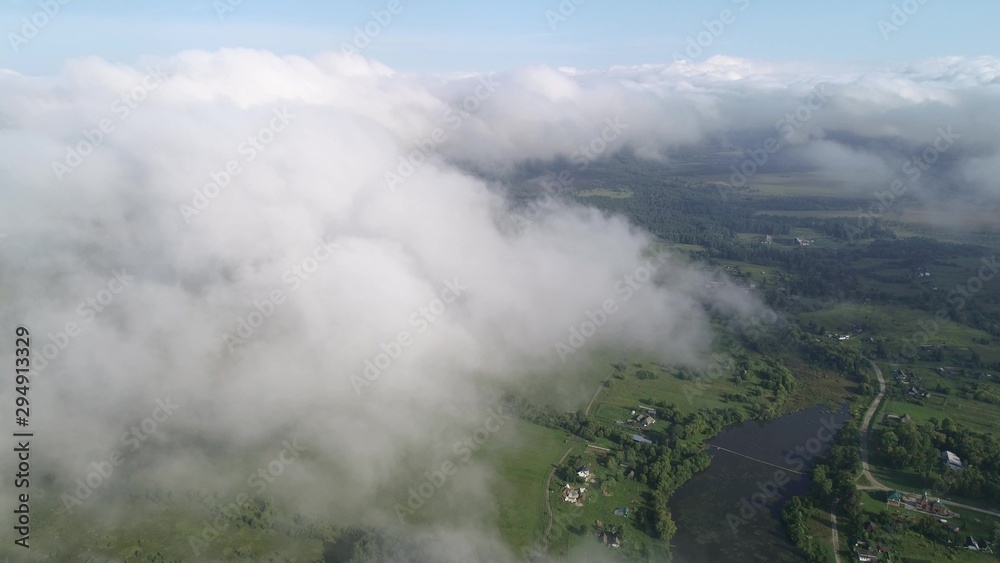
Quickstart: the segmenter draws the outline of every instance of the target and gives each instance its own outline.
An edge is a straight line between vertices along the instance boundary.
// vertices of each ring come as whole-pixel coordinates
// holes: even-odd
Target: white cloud
[[[57,77],[31,78],[12,73],[0,74],[0,164],[4,261],[11,272],[0,308],[5,318],[25,319],[35,332],[36,352],[70,321],[83,326],[34,385],[38,431],[63,443],[39,454],[59,479],[69,479],[115,444],[123,428],[148,414],[150,397],[169,395],[186,410],[163,427],[171,465],[157,465],[158,447],[143,449],[149,473],[194,479],[218,461],[213,451],[223,445],[259,447],[297,430],[340,476],[336,486],[309,490],[308,497],[360,505],[406,475],[415,455],[446,455],[451,443],[435,441],[449,426],[478,423],[474,411],[445,421],[441,414],[532,375],[568,373],[552,346],[609,298],[619,299],[620,311],[586,345],[591,349],[639,346],[670,361],[698,362],[709,341],[699,275],[674,262],[663,268],[661,284],[644,286],[625,304],[615,282],[641,265],[651,240],[621,219],[552,203],[521,233],[499,228],[506,202],[454,162],[502,169],[524,159],[568,156],[597,137],[609,118],[629,124],[615,146],[654,156],[739,133],[745,138],[773,136],[775,122],[820,83],[830,83],[834,99],[806,123],[798,141],[807,160],[854,175],[883,175],[907,148],[928,143],[937,128],[953,123],[971,145],[996,149],[996,60],[938,60],[906,69],[818,69],[715,57],[698,64],[617,68],[600,72],[538,67],[496,75],[499,87],[456,124],[447,117],[483,84],[480,76],[446,79],[401,75],[374,61],[334,54],[308,59],[230,48],[216,52],[184,52],[160,63],[167,78],[124,118],[112,108],[115,100],[144,80],[147,63],[130,68],[90,58],[71,61]],[[413,344],[358,397],[349,379],[401,331],[413,332]],[[88,323],[78,314],[76,305],[102,288],[115,268],[128,268],[137,281]],[[287,297],[232,355],[221,338],[275,289]],[[385,174],[438,127],[448,136],[395,192],[386,188]],[[116,126],[60,182],[51,167],[105,118]],[[410,316],[439,296],[445,281],[458,279],[468,289],[421,333]],[[186,220],[180,211],[232,160],[241,168],[198,214]],[[283,273],[306,259],[322,240],[340,246],[293,290]],[[243,150],[284,109],[295,117],[259,149]],[[994,160],[971,160],[965,172],[986,185]],[[878,140],[893,150],[860,149],[846,138]]]

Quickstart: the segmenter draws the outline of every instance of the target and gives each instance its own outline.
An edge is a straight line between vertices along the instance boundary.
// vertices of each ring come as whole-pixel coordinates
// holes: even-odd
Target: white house
[[[957,455],[952,452],[946,450],[942,452],[942,459],[949,468],[957,470],[962,469],[963,465],[961,459]]]

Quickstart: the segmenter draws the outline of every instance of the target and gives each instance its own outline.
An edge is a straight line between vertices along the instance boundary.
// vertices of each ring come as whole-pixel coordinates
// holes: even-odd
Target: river
[[[805,560],[788,540],[780,521],[780,510],[785,499],[808,492],[809,478],[791,470],[807,473],[817,457],[825,454],[832,444],[833,429],[839,428],[847,417],[846,407],[838,413],[822,407],[814,407],[766,423],[748,422],[730,427],[709,442],[709,454],[713,456],[710,467],[680,488],[673,496],[669,505],[678,530],[671,542],[674,561],[681,563],[707,563],[749,561],[801,561]]]

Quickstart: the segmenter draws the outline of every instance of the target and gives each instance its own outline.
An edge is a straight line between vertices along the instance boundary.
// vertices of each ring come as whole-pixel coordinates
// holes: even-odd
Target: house
[[[655,419],[651,416],[645,415],[640,415],[638,420],[644,428],[645,427],[649,426],[655,423]]]
[[[623,508],[614,509],[613,514],[619,516],[628,517],[629,511],[629,507],[625,507]]]
[[[910,423],[914,420],[908,414],[904,413],[900,418],[900,422],[905,424],[906,423]]]
[[[585,479],[589,478],[590,474],[589,467],[587,466],[580,466],[582,467],[578,468],[577,473],[578,477]]]
[[[874,552],[867,550],[859,550],[857,553],[858,559],[856,560],[863,562],[878,562],[878,555]]]
[[[952,517],[956,515],[951,511],[938,499],[930,497],[928,493],[924,492],[922,496],[918,497],[913,494],[906,504],[915,508],[915,509],[946,517]],[[909,502],[914,502],[911,506]]]
[[[764,244],[772,244],[773,242],[773,236],[771,235],[765,235],[765,236],[761,242]]]
[[[887,497],[886,501],[888,505],[895,506],[903,506],[903,501],[901,492],[897,490],[892,490],[887,493]]]
[[[565,502],[580,503],[582,502],[586,489],[585,487],[581,487],[577,489],[573,488],[569,488],[563,492],[563,498]]]
[[[952,452],[946,450],[941,452],[942,454],[942,459],[946,465],[949,469],[959,470],[963,467],[961,459],[957,455]]]

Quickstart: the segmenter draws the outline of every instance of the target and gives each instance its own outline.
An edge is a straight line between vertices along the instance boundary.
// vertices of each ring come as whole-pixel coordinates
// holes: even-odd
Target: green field
[[[0,560],[5,556],[15,556],[17,561],[49,560],[70,561],[94,560],[133,561],[158,561],[157,554],[169,555],[166,560],[216,561],[240,559],[283,560],[294,558],[303,561],[320,560],[323,552],[323,541],[270,530],[263,534],[261,527],[237,520],[227,522],[216,537],[208,536],[210,541],[197,545],[200,551],[196,553],[190,541],[191,536],[202,537],[208,523],[218,515],[203,502],[199,491],[186,491],[153,496],[138,496],[115,499],[123,512],[115,514],[102,513],[98,504],[86,505],[70,514],[56,509],[58,499],[32,493],[34,517],[32,522],[31,551],[27,556],[21,551],[10,553],[8,541],[0,549]],[[214,504],[222,505],[228,502],[228,495],[216,497]]]
[[[550,429],[516,419],[512,429],[522,443],[515,449],[492,450],[484,456],[491,461],[500,478],[493,491],[498,507],[498,526],[506,543],[516,549],[533,545],[548,524],[548,518],[545,508],[545,482],[553,465],[567,449],[580,443],[579,437],[567,437],[566,432]]]
[[[1000,360],[1000,352],[993,346],[980,344],[984,339],[990,343],[994,339],[984,331],[953,322],[936,322],[934,313],[898,306],[843,302],[826,309],[802,313],[800,317],[802,323],[812,323],[825,329],[827,333],[839,334],[846,333],[856,324],[864,325],[864,333],[854,336],[854,341],[866,342],[870,337],[880,337],[901,346],[907,339],[917,344],[931,344],[960,346],[977,350],[986,361]],[[925,326],[935,327],[929,338],[924,338]]]
[[[815,543],[819,544],[825,548],[827,556],[826,561],[830,563],[834,562],[832,540],[832,526],[829,511],[820,507],[812,507],[809,511],[805,523],[806,528]],[[844,534],[840,534],[840,542],[842,554],[846,554],[846,542]]]
[[[594,522],[599,521],[608,526],[618,526],[623,539],[622,553],[637,557],[644,548],[663,552],[663,546],[646,536],[646,531],[637,526],[636,512],[644,503],[643,495],[650,491],[647,487],[624,476],[624,467],[608,467],[606,455],[600,450],[580,446],[572,453],[580,457],[579,463],[590,468],[594,482],[585,485],[580,478],[568,482],[553,478],[549,495],[552,505],[556,524],[553,528],[551,549],[556,553],[566,553],[580,536],[593,536]],[[563,489],[567,483],[573,487],[586,486],[588,490],[582,508],[563,500]],[[613,514],[615,510],[628,507],[630,513],[628,517]],[[602,484],[614,483],[606,487],[607,495],[602,490]]]
[[[866,215],[864,211],[852,210],[760,210],[755,213],[758,215],[770,215],[782,217],[804,217],[827,218],[852,217],[858,217]]]
[[[808,172],[806,173],[759,173],[749,177],[743,190],[750,196],[780,196],[849,197],[872,197],[873,191],[884,189],[882,185],[874,183],[867,185],[859,183],[846,184],[831,174],[820,172]],[[729,185],[732,174],[718,174],[716,175],[703,175],[699,178],[708,183],[718,183]]]
[[[930,540],[912,531],[904,531],[882,530],[890,534],[893,555],[897,558],[928,561],[985,561],[994,560],[994,555],[974,552],[958,547],[948,547]],[[972,511],[954,510],[960,515],[949,520],[949,524],[960,527],[960,532],[954,536],[957,542],[961,542],[968,535],[978,538],[991,538],[995,520],[989,517]],[[907,519],[920,518],[920,513],[906,508],[890,506],[885,503],[885,493],[880,491],[862,491],[862,506],[865,511],[871,513],[885,512]]]
[[[598,188],[596,189],[583,190],[575,192],[575,196],[583,198],[590,197],[602,197],[618,199],[630,198],[634,195],[631,189],[625,188],[614,189]]]
[[[650,400],[662,400],[675,405],[680,412],[687,413],[704,409],[725,408],[728,403],[719,396],[724,393],[735,393],[740,389],[725,376],[704,382],[695,380],[686,381],[675,377],[673,370],[651,363],[639,363],[638,365],[630,364],[626,370],[625,379],[612,378],[610,387],[601,392],[592,414],[604,422],[614,425],[614,420],[627,418],[632,409],[636,409],[638,404],[649,405]],[[658,375],[655,379],[640,379],[635,376],[635,372],[641,369]]]
[[[900,388],[896,394],[886,399],[885,404],[880,410],[880,414],[901,416],[906,413],[918,422],[928,422],[932,417],[939,421],[948,418],[980,432],[995,432],[1000,431],[1000,413],[996,407],[982,402],[963,398],[932,393],[930,397],[923,400],[923,404],[918,404],[906,400]],[[925,385],[926,380],[922,379],[921,386]]]

